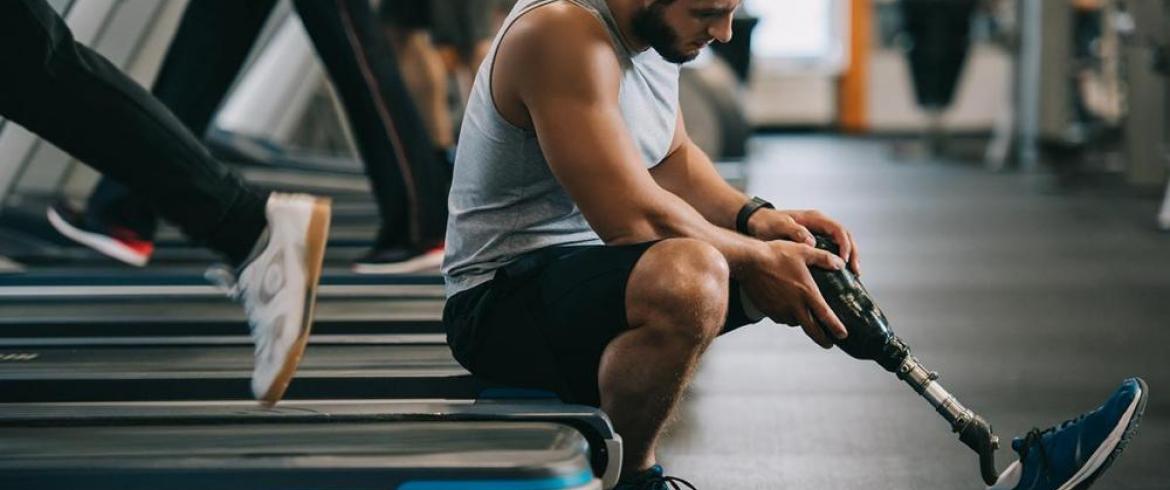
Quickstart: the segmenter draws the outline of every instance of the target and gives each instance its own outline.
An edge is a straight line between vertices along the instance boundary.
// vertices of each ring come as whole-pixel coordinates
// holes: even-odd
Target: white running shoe
[[[314,314],[316,288],[320,279],[330,220],[330,201],[325,198],[303,195],[272,193],[267,202],[266,213],[268,222],[266,246],[243,266],[234,285],[228,284],[234,297],[243,303],[255,345],[255,363],[252,381],[253,394],[263,405],[271,406],[280,400],[292,379],[306,346]],[[222,284],[229,282],[230,278],[212,278],[209,272],[209,278]]]

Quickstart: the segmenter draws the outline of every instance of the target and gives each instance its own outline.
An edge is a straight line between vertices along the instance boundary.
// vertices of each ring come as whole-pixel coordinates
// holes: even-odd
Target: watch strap
[[[762,208],[775,209],[774,205],[767,201],[758,197],[752,197],[748,202],[744,204],[739,211],[736,218],[736,230],[740,233],[746,235],[750,235],[748,228],[748,221],[753,214]]]

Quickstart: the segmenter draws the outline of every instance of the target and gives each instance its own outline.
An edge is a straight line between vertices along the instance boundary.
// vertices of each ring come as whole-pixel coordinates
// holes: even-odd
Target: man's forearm
[[[661,169],[650,172],[662,187],[671,192],[687,203],[702,215],[709,222],[719,227],[734,231],[736,216],[749,197],[727,183],[718,173],[710,159],[692,143],[688,142],[685,146],[672,155],[660,165]]]
[[[717,179],[702,179],[695,182],[695,190],[683,199],[690,204],[704,216],[712,224],[731,231],[736,231],[736,217],[739,211],[750,198],[743,193],[728,184],[716,173]]]
[[[677,238],[691,238],[705,242],[715,247],[726,259],[731,267],[732,276],[737,277],[745,270],[758,264],[762,256],[766,254],[766,247],[762,241],[742,235],[713,223],[682,198],[668,191],[661,189],[641,204],[642,226],[634,228],[638,231],[626,237],[618,237],[607,241],[611,243],[633,243],[656,239]]]

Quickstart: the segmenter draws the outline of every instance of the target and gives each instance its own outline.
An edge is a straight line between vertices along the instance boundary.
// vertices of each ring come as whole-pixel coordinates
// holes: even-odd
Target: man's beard
[[[672,1],[656,0],[645,9],[635,14],[632,20],[634,34],[647,43],[654,49],[666,60],[673,63],[680,64],[692,61],[698,55],[698,51],[692,52],[686,52],[681,50],[678,45],[678,35],[665,21],[664,9]]]

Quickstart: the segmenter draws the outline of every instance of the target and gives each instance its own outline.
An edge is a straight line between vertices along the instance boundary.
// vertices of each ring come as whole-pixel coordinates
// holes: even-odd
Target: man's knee
[[[651,246],[640,259],[631,274],[627,288],[627,312],[632,326],[647,325],[668,331],[663,333],[678,334],[697,342],[705,342],[717,335],[725,318],[728,298],[729,268],[727,261],[717,249],[702,241],[691,239],[668,239]]]

